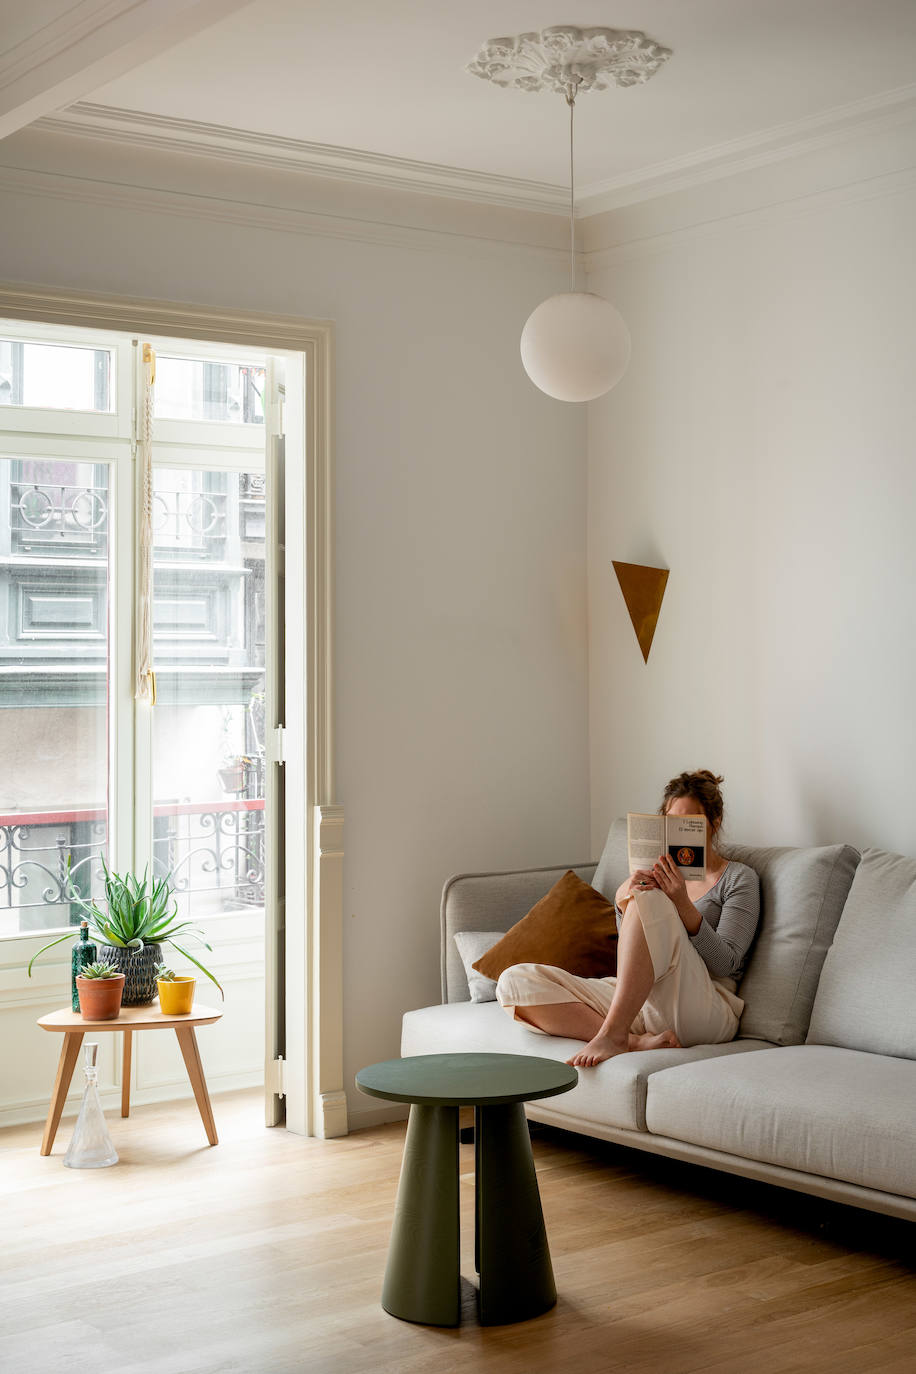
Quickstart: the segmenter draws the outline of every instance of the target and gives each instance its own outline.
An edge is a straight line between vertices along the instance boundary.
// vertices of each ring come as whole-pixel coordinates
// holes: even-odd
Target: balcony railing
[[[107,844],[106,812],[102,809],[77,808],[66,811],[0,814],[0,936],[51,929],[78,923],[84,912],[70,894],[74,888],[84,900],[101,896],[103,876],[99,859]],[[172,803],[155,805],[153,871],[157,877],[169,874],[182,914],[198,920],[219,911],[264,906],[264,801],[256,797],[196,803]]]
[[[9,527],[14,553],[45,554],[53,558],[72,555],[75,550],[103,560],[107,554],[109,517],[107,484],[82,484],[12,479],[9,485]],[[201,554],[218,560],[229,531],[229,494],[219,490],[186,491],[164,486],[158,479],[153,499],[153,530],[155,547],[160,551]],[[263,495],[256,490],[250,501],[263,509]]]

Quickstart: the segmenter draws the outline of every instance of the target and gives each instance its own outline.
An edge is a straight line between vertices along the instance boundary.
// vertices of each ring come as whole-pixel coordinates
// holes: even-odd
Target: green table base
[[[413,1322],[452,1326],[460,1323],[458,1156],[458,1111],[457,1107],[413,1105],[410,1112],[387,1264],[382,1293],[382,1307],[392,1315]]]
[[[475,1262],[479,1275],[478,1314],[481,1325],[505,1324],[530,1319],[554,1307],[557,1296],[525,1113],[521,1103],[475,1108],[476,1203],[475,1212]]]
[[[478,1314],[481,1325],[509,1324],[537,1316],[555,1306],[557,1296],[524,1109],[521,1103],[475,1108],[475,1266],[479,1275]],[[460,1320],[458,1137],[458,1108],[411,1105],[382,1297],[382,1307],[393,1316],[418,1323],[456,1327]]]

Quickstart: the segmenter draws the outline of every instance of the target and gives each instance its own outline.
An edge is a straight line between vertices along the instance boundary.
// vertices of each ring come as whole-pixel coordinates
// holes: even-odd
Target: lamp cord
[[[569,138],[570,160],[570,292],[575,292],[575,216],[574,212],[575,204],[574,193],[575,189],[574,180],[574,115],[575,101],[581,78],[577,76],[570,79],[565,90],[565,97],[570,111]]]

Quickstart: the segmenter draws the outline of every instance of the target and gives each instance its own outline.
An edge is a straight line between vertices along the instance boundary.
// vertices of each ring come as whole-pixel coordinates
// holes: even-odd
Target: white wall
[[[564,281],[565,261],[552,221],[442,202],[426,207],[422,232],[403,227],[403,206],[376,211],[388,228],[372,228],[363,202],[347,217],[330,220],[326,186],[313,205],[304,179],[272,174],[242,186],[234,169],[50,136],[23,135],[0,145],[0,221],[4,226],[3,279],[331,319],[337,323],[337,685],[338,801],[345,806],[345,1085],[362,1064],[398,1054],[401,1013],[439,999],[439,895],[444,878],[457,871],[588,859],[587,687],[584,415],[536,393],[519,366],[518,333],[531,308]],[[372,1105],[351,1089],[352,1122]]]
[[[912,765],[916,754],[916,460],[916,257],[916,134],[911,126],[604,217],[592,226],[592,288],[617,302],[633,331],[633,364],[617,391],[589,408],[590,687],[593,849],[617,813],[655,807],[664,781],[683,768],[710,767],[725,774],[731,838],[750,843],[852,842],[916,854]],[[614,559],[670,567],[669,583],[648,665],[643,664],[610,561]]]

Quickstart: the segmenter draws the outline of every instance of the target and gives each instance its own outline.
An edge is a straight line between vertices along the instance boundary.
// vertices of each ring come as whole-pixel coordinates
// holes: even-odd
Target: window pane
[[[155,418],[243,424],[264,424],[263,403],[265,369],[259,366],[157,355],[154,412]]]
[[[265,644],[264,481],[261,475],[158,469],[155,475],[156,510],[169,512],[156,537],[154,587],[154,648],[158,697],[154,714],[154,849],[156,874],[171,873],[183,915],[199,921],[216,912],[264,907],[264,650]]]
[[[83,897],[98,890],[98,858],[107,841],[108,483],[105,465],[2,459],[0,463],[0,754],[0,935],[78,923],[81,909],[67,882]]]
[[[97,412],[110,412],[113,408],[114,357],[111,350],[72,346],[43,344],[0,339],[0,405]]]

